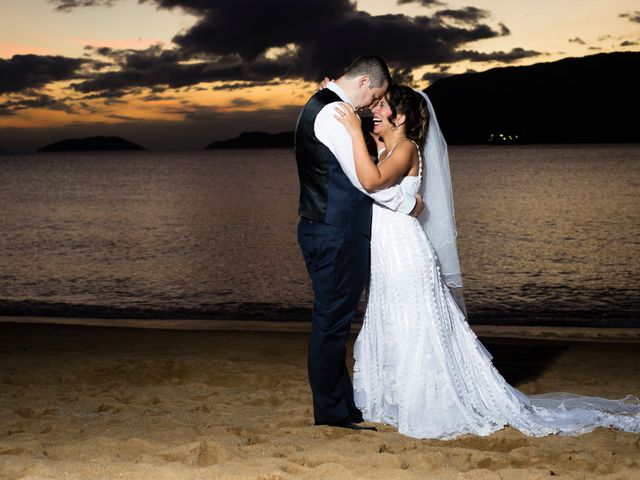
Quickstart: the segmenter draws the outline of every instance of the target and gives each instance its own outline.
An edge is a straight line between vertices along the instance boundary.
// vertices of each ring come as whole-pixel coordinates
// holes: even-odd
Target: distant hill
[[[532,143],[640,142],[640,129],[638,125],[638,113],[640,109],[640,52],[617,52],[518,67],[495,68],[484,72],[456,75],[438,80],[426,90],[433,103],[443,133],[449,144],[486,144],[491,134],[517,135]]]
[[[293,132],[286,132],[275,134],[264,132],[243,132],[237,137],[232,139],[214,142],[208,145],[205,149],[258,148],[293,148],[294,142],[294,137]]]
[[[113,136],[97,136],[78,139],[67,139],[47,145],[38,149],[38,152],[53,152],[76,151],[105,151],[128,150],[145,150],[145,148],[122,138]]]

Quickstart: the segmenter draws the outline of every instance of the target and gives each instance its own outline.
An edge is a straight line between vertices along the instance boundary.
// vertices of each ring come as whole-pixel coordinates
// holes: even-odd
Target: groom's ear
[[[359,79],[358,86],[360,87],[364,86],[368,88],[370,88],[370,79],[369,75],[365,74],[363,74]]]

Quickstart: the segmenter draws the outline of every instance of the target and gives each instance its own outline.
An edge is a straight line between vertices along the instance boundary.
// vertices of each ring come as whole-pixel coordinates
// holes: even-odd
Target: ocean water
[[[293,151],[264,149],[175,152],[140,152],[0,155],[0,314],[103,317],[160,318],[308,319],[313,296],[296,241],[298,186]],[[479,146],[450,148],[458,230],[458,243],[470,323],[620,326],[640,326],[640,145],[583,145],[579,146]]]

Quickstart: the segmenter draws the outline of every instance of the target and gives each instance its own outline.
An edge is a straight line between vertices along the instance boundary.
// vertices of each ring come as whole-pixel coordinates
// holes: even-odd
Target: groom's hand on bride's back
[[[415,218],[417,218],[420,213],[421,213],[425,206],[423,198],[420,194],[415,195],[416,199],[416,203],[413,210],[411,211],[409,215]]]

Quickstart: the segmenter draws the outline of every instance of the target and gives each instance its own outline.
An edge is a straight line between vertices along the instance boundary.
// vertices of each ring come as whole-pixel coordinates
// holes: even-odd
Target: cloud
[[[272,80],[265,80],[261,81],[246,82],[244,81],[237,82],[225,83],[211,87],[211,91],[227,91],[234,90],[251,88],[263,86],[276,85],[282,82]]]
[[[104,6],[109,7],[113,6],[116,0],[49,0],[49,3],[56,4],[56,10],[65,12],[69,12],[73,9],[80,7],[100,7]]]
[[[120,69],[101,72],[72,85],[77,91],[86,93],[161,85],[174,88],[206,82],[229,82],[237,87],[244,82],[257,85],[276,79],[301,79],[316,81],[326,75],[335,78],[352,59],[364,53],[375,52],[387,60],[391,67],[408,75],[412,68],[433,63],[447,63],[464,59],[465,53],[459,50],[467,43],[510,34],[509,29],[503,24],[493,27],[484,21],[491,12],[473,7],[440,10],[430,17],[420,16],[412,17],[400,14],[374,15],[358,10],[356,3],[349,0],[275,0],[268,2],[260,0],[222,0],[215,2],[200,0],[140,0],[163,9],[180,9],[198,17],[194,25],[174,36],[173,41],[177,48],[165,51],[159,44],[141,50],[86,47],[96,54],[110,59]],[[110,2],[58,2],[61,6],[106,5]],[[422,2],[433,6],[440,3]]]
[[[0,94],[12,92],[18,92],[26,89],[42,87],[51,82],[76,78],[81,75],[80,71],[82,66],[90,60],[56,56],[27,54],[29,55],[15,55],[9,59],[0,59]]]
[[[137,121],[144,120],[143,118],[133,117],[125,115],[119,114],[109,114],[108,117],[120,120],[136,122]]]
[[[635,11],[633,12],[623,13],[618,16],[622,18],[627,18],[630,22],[640,23],[640,11]]]
[[[468,60],[474,62],[482,62],[497,61],[503,63],[510,63],[520,59],[534,57],[542,55],[542,53],[534,50],[525,50],[521,48],[514,48],[509,52],[497,51],[485,53],[486,52],[470,51],[457,51],[459,60]]]
[[[576,43],[581,45],[585,45],[586,43],[585,41],[578,37],[573,37],[575,38],[570,38],[568,41],[571,43]]]
[[[27,95],[19,95],[9,100],[0,103],[0,115],[4,116],[13,115],[20,110],[38,108],[45,108],[53,110],[63,111],[72,114],[79,113],[74,107],[64,102],[69,98],[58,99],[46,94],[39,94],[36,92],[27,92]]]
[[[253,101],[245,98],[240,97],[236,97],[231,100],[231,104],[235,107],[244,107],[253,106],[257,103]]]
[[[511,34],[511,32],[509,28],[504,24],[503,23],[499,23],[500,31],[500,36],[507,36]]]
[[[435,12],[434,17],[437,18],[454,20],[467,23],[477,23],[481,20],[488,18],[491,14],[489,11],[471,6],[460,9],[446,9]]]
[[[176,99],[176,97],[168,96],[161,96],[154,93],[145,96],[141,98],[141,100],[146,102],[161,101],[172,100]]]
[[[438,6],[445,5],[445,3],[438,0],[398,0],[397,3],[399,5],[413,3],[421,4],[420,5],[429,7],[432,6]]]
[[[452,75],[449,71],[451,67],[448,65],[434,65],[434,71],[427,72],[422,76],[422,80],[426,80],[432,83],[442,78],[445,78]]]
[[[620,44],[621,47],[634,46],[638,45],[638,42],[626,40]]]
[[[391,74],[392,82],[393,83],[414,87],[414,81],[412,72],[412,68],[397,68],[391,70]]]
[[[164,86],[173,89],[192,86],[201,82],[206,82],[230,80],[241,78],[245,73],[242,65],[237,59],[225,58],[214,61],[205,61],[194,63],[184,63],[188,58],[179,50],[164,50],[158,45],[142,50],[121,50],[101,49],[102,55],[110,58],[119,69],[98,73],[87,79],[70,85],[72,89],[82,93],[101,92],[106,96],[111,92],[116,92],[119,97],[131,88],[136,88]]]

